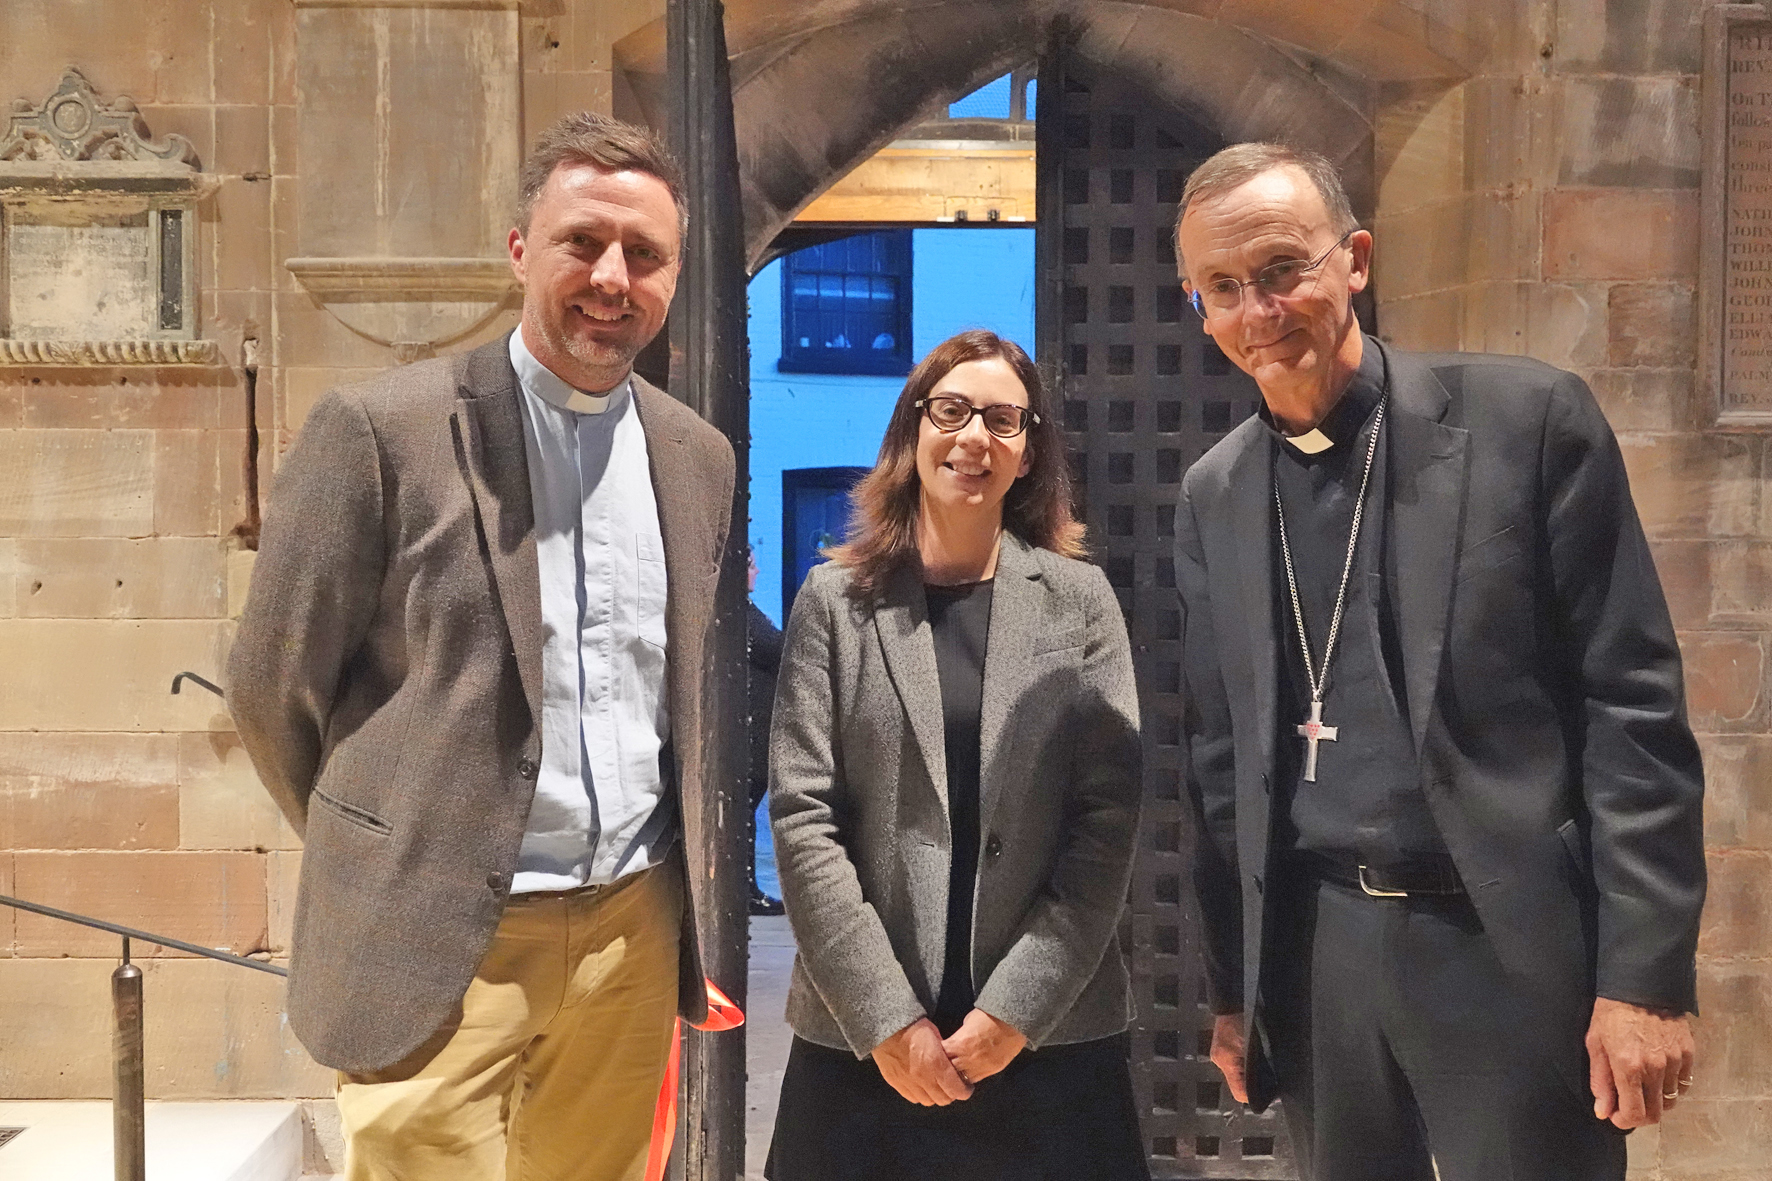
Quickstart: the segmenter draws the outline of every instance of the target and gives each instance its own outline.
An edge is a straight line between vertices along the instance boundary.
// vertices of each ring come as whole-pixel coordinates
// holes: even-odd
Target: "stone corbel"
[[[517,288],[508,260],[478,258],[310,257],[286,259],[285,266],[307,291],[352,331],[394,350],[401,362],[420,359],[484,326],[506,307]]]

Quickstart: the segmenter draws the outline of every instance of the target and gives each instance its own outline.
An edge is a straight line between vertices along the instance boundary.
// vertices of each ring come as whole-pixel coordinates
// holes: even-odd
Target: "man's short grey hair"
[[[543,132],[522,167],[519,181],[518,228],[527,234],[535,202],[557,167],[588,164],[609,171],[635,171],[653,176],[665,184],[677,209],[680,236],[687,238],[688,212],[682,169],[662,139],[650,129],[590,111],[581,111],[563,116]]]
[[[1310,179],[1327,208],[1331,230],[1339,236],[1359,228],[1339,173],[1327,158],[1313,151],[1277,143],[1252,142],[1233,145],[1219,151],[1196,168],[1185,185],[1178,209],[1175,231],[1177,258],[1181,257],[1179,233],[1181,220],[1193,202],[1219,197],[1268,172],[1285,167],[1298,169]]]

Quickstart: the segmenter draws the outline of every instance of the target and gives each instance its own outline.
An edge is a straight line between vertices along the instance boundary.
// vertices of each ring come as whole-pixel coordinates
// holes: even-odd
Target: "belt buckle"
[[[1368,884],[1366,876],[1367,866],[1362,864],[1358,866],[1358,883],[1362,891],[1368,896],[1382,898],[1406,898],[1410,896],[1408,891],[1380,890]]]

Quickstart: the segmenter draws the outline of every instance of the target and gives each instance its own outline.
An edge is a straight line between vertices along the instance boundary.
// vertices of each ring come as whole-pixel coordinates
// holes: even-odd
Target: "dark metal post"
[[[146,1181],[145,1142],[145,1103],[142,971],[130,961],[130,940],[125,936],[122,941],[122,963],[112,974],[112,992],[115,1022],[113,1040],[114,1064],[113,1116],[114,1126],[114,1174],[117,1181]]]
[[[699,817],[684,819],[707,835],[715,864],[690,867],[704,885],[697,914],[707,975],[743,1008],[748,958],[744,841],[747,835],[746,556],[748,525],[749,390],[744,232],[723,7],[717,0],[667,0],[671,143],[685,169],[690,219],[684,264],[671,317],[671,393],[726,434],[738,459],[732,524],[720,578],[704,728],[705,776]],[[709,1034],[686,1030],[680,1153],[674,1163],[690,1181],[734,1181],[744,1173],[745,1041],[743,1029]]]

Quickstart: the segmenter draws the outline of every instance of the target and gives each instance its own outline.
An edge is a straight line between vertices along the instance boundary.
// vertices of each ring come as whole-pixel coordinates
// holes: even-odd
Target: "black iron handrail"
[[[113,1078],[114,1166],[116,1181],[145,1181],[145,1067],[143,1049],[143,973],[131,960],[131,939],[285,977],[289,976],[286,968],[212,948],[1,894],[0,905],[115,934],[122,938],[121,965],[111,974],[114,1015],[113,1046]]]
[[[76,924],[116,934],[124,938],[174,949],[284,977],[288,976],[288,970],[273,964],[236,955],[220,950],[161,935],[9,896],[0,895],[0,904]]]

